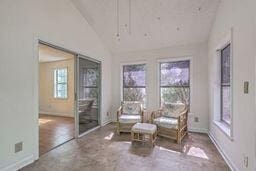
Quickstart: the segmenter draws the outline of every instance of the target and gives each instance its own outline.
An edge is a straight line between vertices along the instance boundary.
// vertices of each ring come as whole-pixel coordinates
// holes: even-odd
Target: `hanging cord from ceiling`
[[[116,17],[117,21],[116,23],[117,25],[117,29],[116,27],[117,30],[116,35],[119,39],[120,35],[120,31],[119,28],[120,30],[119,25],[119,0],[116,0],[116,15],[117,19]]]
[[[131,36],[131,0],[129,0],[129,33]]]

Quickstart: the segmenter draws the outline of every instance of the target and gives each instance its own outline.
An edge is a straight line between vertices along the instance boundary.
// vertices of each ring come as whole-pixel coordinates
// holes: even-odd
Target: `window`
[[[140,101],[144,103],[144,108],[146,104],[146,87],[145,71],[146,65],[144,64],[137,64],[135,65],[124,65],[123,68],[123,100],[126,101]]]
[[[161,97],[160,98],[160,102],[161,104],[170,103],[177,103],[181,102],[186,104],[189,105],[190,101],[190,63],[189,59],[184,61],[166,62],[161,62],[160,65],[160,93]]]
[[[231,121],[230,113],[231,113],[231,95],[230,76],[230,44],[221,50],[221,88],[220,93],[221,91],[221,121],[225,122],[226,124],[230,125]]]
[[[62,68],[60,69],[55,69],[54,72],[54,97],[57,98],[65,98],[63,99],[67,98],[67,68]]]

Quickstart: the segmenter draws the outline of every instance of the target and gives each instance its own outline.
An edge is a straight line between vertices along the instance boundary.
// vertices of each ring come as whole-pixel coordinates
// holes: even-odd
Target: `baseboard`
[[[200,133],[204,133],[208,134],[208,129],[202,128],[194,128],[192,127],[187,129],[189,130],[187,131],[191,132]]]
[[[33,155],[29,155],[31,156],[28,156],[17,162],[3,168],[0,168],[1,171],[16,171],[34,162],[34,158]]]
[[[50,112],[40,111],[39,113],[43,115],[43,114],[55,116],[59,116],[68,117],[72,117],[73,119],[74,116],[70,114],[66,113]]]
[[[236,167],[232,161],[230,160],[228,156],[225,152],[225,151],[222,150],[221,147],[216,140],[213,135],[209,132],[208,135],[209,136],[211,140],[214,144],[221,155],[224,159],[227,164],[232,171],[238,171],[237,167]]]
[[[110,120],[108,120],[102,123],[101,126],[105,126],[112,122],[111,118]]]

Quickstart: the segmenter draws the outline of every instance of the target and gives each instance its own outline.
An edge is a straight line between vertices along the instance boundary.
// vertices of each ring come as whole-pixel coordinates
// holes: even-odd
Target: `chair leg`
[[[177,143],[180,144],[181,144],[181,134],[179,130],[177,133]]]
[[[133,145],[135,139],[135,135],[133,131],[131,131],[131,141]]]
[[[116,129],[117,135],[120,135],[120,124],[118,122],[117,125]]]

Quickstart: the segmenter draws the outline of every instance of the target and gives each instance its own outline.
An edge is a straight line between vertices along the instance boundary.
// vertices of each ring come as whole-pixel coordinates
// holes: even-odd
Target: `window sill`
[[[233,141],[233,137],[231,133],[231,127],[224,123],[220,121],[213,121],[213,122],[226,136],[232,141]]]
[[[68,98],[55,97],[53,98],[56,100],[68,100]]]

